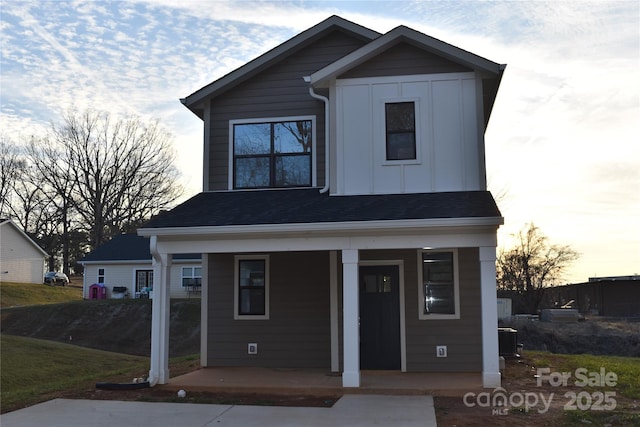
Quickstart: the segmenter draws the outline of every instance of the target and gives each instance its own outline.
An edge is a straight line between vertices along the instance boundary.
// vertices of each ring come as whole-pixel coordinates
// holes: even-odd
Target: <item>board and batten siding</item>
[[[330,347],[329,252],[287,252],[289,253],[269,253],[270,318],[265,320],[234,320],[234,254],[209,254],[208,340],[209,344],[207,366],[255,366],[277,368],[331,368]],[[248,343],[257,343],[258,355],[248,355]]]
[[[208,126],[209,146],[205,148],[205,155],[209,154],[204,173],[209,178],[205,190],[226,190],[232,188],[233,183],[229,182],[230,141],[229,124],[231,120],[282,117],[316,116],[315,131],[316,150],[313,154],[318,186],[324,185],[324,144],[325,138],[324,103],[309,96],[309,85],[302,79],[361,46],[364,42],[359,39],[337,31],[314,41],[282,61],[264,70],[212,100],[209,109],[209,114],[205,116],[205,126]]]
[[[368,194],[381,194],[484,190],[484,159],[482,155],[483,138],[476,103],[480,82],[473,73],[443,73],[439,74],[365,78],[338,80],[335,89],[336,127],[335,170],[336,193],[345,195]],[[386,161],[385,106],[386,102],[414,102],[416,113],[416,160]]]

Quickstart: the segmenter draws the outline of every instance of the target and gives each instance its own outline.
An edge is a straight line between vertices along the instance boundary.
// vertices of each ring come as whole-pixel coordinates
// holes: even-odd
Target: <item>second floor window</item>
[[[312,185],[312,159],[313,131],[312,120],[308,119],[301,120],[280,121],[256,123],[237,123],[232,125],[233,137],[233,187],[237,189],[260,188],[308,187]]]
[[[395,102],[395,103],[385,103],[386,152],[386,160],[390,161],[399,160],[412,160],[416,159],[416,140],[415,117],[415,102]]]

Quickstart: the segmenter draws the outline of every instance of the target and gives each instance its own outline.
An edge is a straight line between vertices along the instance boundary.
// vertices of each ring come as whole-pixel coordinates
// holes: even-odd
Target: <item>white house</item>
[[[94,250],[78,262],[84,266],[83,289],[83,297],[91,300],[90,287],[94,284],[100,284],[106,288],[107,298],[117,298],[127,296],[132,298],[153,295],[154,273],[148,239],[132,234],[122,234],[115,237]],[[170,273],[172,285],[170,291],[171,297],[178,298],[199,297],[201,286],[201,259],[200,254],[177,254]],[[114,292],[114,288],[118,291],[126,290],[126,292]]]
[[[43,283],[45,268],[45,262],[48,257],[47,253],[10,219],[0,219],[0,282],[36,283]]]

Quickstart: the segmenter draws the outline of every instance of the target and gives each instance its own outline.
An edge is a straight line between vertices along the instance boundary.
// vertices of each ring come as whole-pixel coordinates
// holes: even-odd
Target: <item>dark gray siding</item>
[[[303,78],[361,46],[364,42],[339,31],[335,31],[325,37],[310,44],[279,63],[263,71],[258,75],[240,84],[212,101],[211,106],[210,151],[209,166],[210,164],[209,185],[210,190],[224,190],[228,189],[229,135],[229,120],[244,119],[312,115],[316,115],[316,164],[319,186],[324,185],[324,103],[309,96],[309,87]]]
[[[405,279],[406,313],[407,371],[417,371],[434,372],[439,371],[462,372],[478,372],[482,370],[481,304],[480,297],[480,275],[479,254],[477,248],[462,248],[458,250],[459,272],[460,308],[461,314],[460,319],[452,320],[418,320],[418,306],[417,302],[418,294],[416,256],[413,269],[407,267]],[[435,350],[436,345],[446,345],[448,349],[448,358],[437,358]],[[415,280],[407,278],[411,274],[415,274]]]
[[[324,252],[270,253],[270,320],[234,320],[234,254],[211,254],[209,267],[210,275],[208,342],[208,366],[238,366],[330,368],[329,269],[329,252]],[[258,355],[247,355],[247,343],[258,343]]]
[[[405,323],[407,371],[435,372],[439,371],[452,372],[478,372],[482,370],[482,356],[479,255],[477,248],[462,248],[458,250],[461,318],[454,320],[418,320],[418,250],[365,251],[361,252],[360,260],[404,260]],[[435,358],[435,345],[448,345],[448,358]]]
[[[338,78],[353,78],[374,77],[398,75],[431,74],[438,73],[463,72],[472,71],[468,68],[433,54],[417,48],[407,43],[400,43],[390,48],[381,54],[350,70]]]

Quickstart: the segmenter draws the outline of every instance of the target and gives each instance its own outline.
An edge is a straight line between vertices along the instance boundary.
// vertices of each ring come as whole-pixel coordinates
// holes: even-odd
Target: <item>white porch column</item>
[[[155,236],[151,237],[151,252],[153,257],[154,267],[154,275],[152,309],[151,342],[151,355],[149,376],[149,380],[153,385],[157,384],[166,384],[169,380],[169,366],[168,368],[169,352],[170,286],[170,273],[172,258],[171,254],[159,253],[155,251]]]
[[[330,278],[330,331],[331,353],[331,372],[340,372],[339,351],[339,323],[338,300],[338,284],[337,251],[330,251],[329,256],[330,260],[329,264]]]
[[[497,307],[496,268],[496,247],[489,246],[479,248],[481,283],[482,330],[482,334],[483,370],[482,375],[484,388],[495,388],[501,386],[501,375],[499,369],[499,361]]]
[[[358,250],[348,249],[350,250],[342,250],[343,276],[343,341],[344,363],[342,381],[344,387],[360,387],[360,366],[359,343],[359,303],[358,280],[358,269],[359,255]]]
[[[209,283],[208,279],[209,275],[209,258],[208,254],[204,253],[201,256],[202,263],[201,268],[202,275],[201,282],[201,316],[200,324],[201,322],[200,345],[200,363],[202,367],[208,366],[208,305]]]

